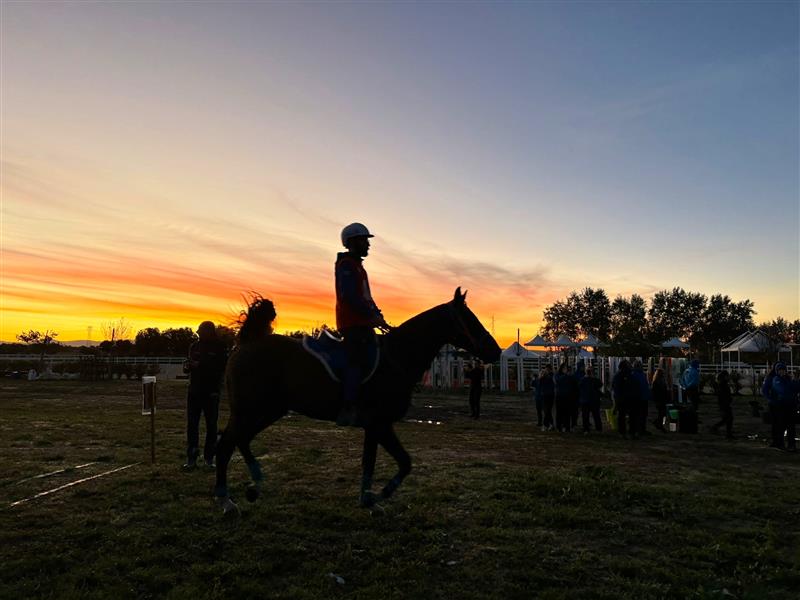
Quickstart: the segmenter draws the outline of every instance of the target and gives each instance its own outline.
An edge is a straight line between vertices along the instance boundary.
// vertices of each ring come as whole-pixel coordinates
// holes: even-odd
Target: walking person
[[[721,417],[720,421],[710,427],[710,429],[713,433],[717,433],[720,427],[724,425],[726,429],[726,438],[730,439],[734,438],[732,431],[733,423],[732,395],[729,380],[729,373],[725,370],[721,370],[717,377],[717,398]]]
[[[788,446],[789,451],[796,451],[796,438],[795,416],[797,409],[797,402],[799,386],[797,380],[792,380],[787,371],[785,363],[779,361],[767,376],[762,387],[762,393],[767,400],[772,420],[772,447],[783,450]],[[784,442],[784,434],[786,434],[786,446]]]
[[[599,378],[595,377],[593,367],[590,365],[586,367],[584,375],[580,380],[578,384],[579,394],[579,399],[582,415],[582,421],[584,434],[588,434],[590,430],[589,416],[591,415],[594,421],[596,431],[601,432],[602,428],[600,409],[602,383]]]
[[[577,396],[577,386],[575,382],[575,377],[569,373],[568,364],[565,362],[559,366],[559,370],[555,377],[556,429],[561,432],[570,432],[572,429],[572,421],[573,417],[575,400]]]
[[[552,365],[547,364],[540,372],[536,388],[536,393],[537,411],[540,404],[543,415],[541,427],[542,431],[554,429],[553,410],[555,398],[555,386],[552,369]]]
[[[477,360],[470,369],[466,370],[465,374],[470,381],[470,393],[469,397],[470,411],[471,418],[480,419],[480,402],[482,391],[482,384],[484,373],[483,365]]]
[[[210,321],[204,321],[199,326],[197,331],[199,339],[190,347],[188,359],[184,363],[183,371],[189,375],[189,384],[187,402],[187,462],[183,466],[184,471],[196,468],[199,455],[199,428],[201,415],[205,417],[206,433],[203,451],[203,457],[206,467],[212,467],[217,441],[217,426],[220,397],[220,390],[227,360],[227,350],[223,342],[218,338],[215,325]]]
[[[662,431],[665,431],[664,424],[667,414],[666,409],[669,399],[669,390],[667,386],[666,377],[662,368],[657,368],[654,373],[653,379],[651,385],[651,393],[657,412],[657,416],[653,423],[655,427]]]
[[[619,362],[618,370],[612,381],[612,390],[614,401],[614,411],[618,416],[618,424],[619,432],[624,439],[628,439],[628,431],[633,439],[638,439],[637,427],[639,416],[639,382],[634,378],[629,360],[623,360]]]

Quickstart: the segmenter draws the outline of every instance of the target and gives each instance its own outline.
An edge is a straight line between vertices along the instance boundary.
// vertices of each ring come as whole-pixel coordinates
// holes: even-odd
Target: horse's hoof
[[[361,494],[360,501],[360,506],[363,508],[372,508],[376,504],[377,500],[377,496],[373,492],[369,491],[366,491]]]
[[[230,497],[219,498],[219,503],[223,510],[223,516],[228,517],[239,517],[241,514],[239,507],[232,501]]]
[[[255,502],[260,496],[260,491],[258,487],[252,484],[251,484],[246,488],[245,495],[247,500],[251,503]]]

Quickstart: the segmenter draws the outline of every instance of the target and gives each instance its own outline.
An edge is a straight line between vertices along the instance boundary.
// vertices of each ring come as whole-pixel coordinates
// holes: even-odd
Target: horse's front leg
[[[375,466],[378,442],[378,437],[375,431],[372,427],[366,427],[365,432],[362,459],[362,478],[360,496],[360,506],[369,508],[375,504],[376,497],[371,490]]]
[[[411,458],[402,445],[390,424],[380,431],[380,435],[378,440],[380,444],[396,461],[399,469],[396,475],[386,484],[381,493],[381,496],[386,499],[392,496],[405,478],[411,471]]]

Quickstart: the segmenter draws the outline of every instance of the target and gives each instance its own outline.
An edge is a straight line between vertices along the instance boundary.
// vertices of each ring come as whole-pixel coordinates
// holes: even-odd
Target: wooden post
[[[155,389],[153,391],[153,408],[150,412],[151,443],[151,464],[155,464]]]
[[[155,464],[155,424],[156,400],[156,376],[144,376],[142,379],[142,415],[150,415],[151,451],[151,464]]]

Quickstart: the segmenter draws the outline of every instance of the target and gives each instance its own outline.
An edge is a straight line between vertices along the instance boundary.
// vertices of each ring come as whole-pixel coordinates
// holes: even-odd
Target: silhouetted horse
[[[342,403],[341,384],[333,380],[319,360],[305,351],[297,339],[269,333],[268,323],[276,316],[271,301],[257,299],[251,305],[240,332],[239,345],[228,361],[226,380],[231,417],[217,447],[216,495],[225,512],[238,509],[229,496],[227,486],[227,469],[234,447],[238,447],[242,453],[253,481],[247,491],[248,501],[257,499],[263,478],[259,464],[248,447],[254,436],[291,410],[316,419],[335,421]],[[399,470],[380,493],[383,498],[389,498],[411,470],[411,459],[396,436],[392,424],[404,417],[409,407],[413,389],[442,346],[449,343],[465,349],[488,363],[499,358],[500,348],[465,303],[466,294],[457,288],[452,301],[435,307],[412,318],[380,338],[380,362],[374,374],[363,387],[370,407],[363,445],[362,465],[361,506],[372,506],[378,497],[371,490],[378,443],[397,461]]]

